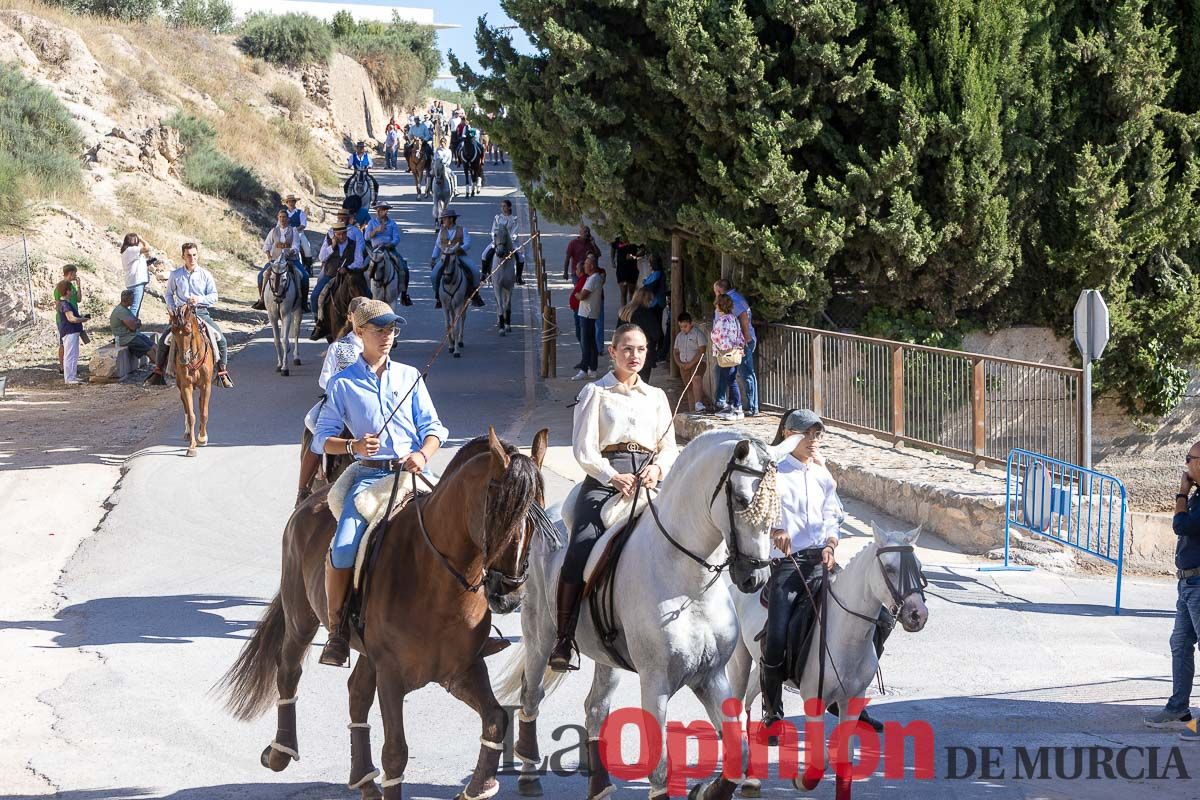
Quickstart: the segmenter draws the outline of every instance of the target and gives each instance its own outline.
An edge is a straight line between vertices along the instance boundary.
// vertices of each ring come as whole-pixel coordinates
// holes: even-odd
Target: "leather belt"
[[[1176,573],[1177,579],[1182,580],[1192,577],[1200,576],[1200,567],[1183,570],[1177,570]]]
[[[629,452],[630,453],[651,454],[652,451],[636,443],[629,442],[627,443],[621,443],[605,447],[601,451],[603,455],[611,455]]]
[[[357,462],[366,468],[386,470],[393,472],[398,472],[403,471],[403,465],[407,459],[394,459],[378,460],[362,459]]]

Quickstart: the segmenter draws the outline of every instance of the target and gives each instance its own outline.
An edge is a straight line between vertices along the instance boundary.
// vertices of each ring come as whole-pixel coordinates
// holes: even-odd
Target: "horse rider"
[[[445,137],[440,137],[438,141],[438,146],[433,153],[433,173],[439,171],[441,164],[453,166],[453,155],[448,145]]]
[[[317,383],[321,391],[317,402],[305,416],[305,425],[309,432],[315,434],[317,419],[325,402],[327,384],[332,377],[355,362],[363,353],[363,344],[353,327],[353,316],[356,310],[370,298],[365,296],[358,296],[353,298],[348,306],[346,323],[327,349]],[[312,494],[311,485],[320,467],[321,455],[308,448],[302,448],[296,508]]]
[[[501,201],[500,207],[501,211],[494,217],[491,228],[490,235],[491,240],[481,256],[481,261],[487,272],[491,273],[497,235],[501,230],[505,230],[515,251],[516,269],[516,284],[523,284],[523,276],[524,261],[522,248],[518,247],[519,222],[517,218],[512,212],[512,204],[511,200],[506,199]]]
[[[194,314],[217,336],[218,350],[215,381],[222,388],[232,388],[233,384],[228,371],[228,345],[225,335],[212,319],[210,310],[218,301],[216,285],[211,273],[200,265],[197,245],[191,242],[183,243],[181,250],[184,265],[172,271],[168,279],[165,300],[168,311],[172,313],[184,305],[190,306]],[[165,385],[165,369],[169,348],[164,345],[169,328],[159,340],[155,367],[145,383],[151,385]]]
[[[781,505],[780,517],[772,530],[771,574],[768,589],[768,611],[760,668],[764,727],[783,719],[782,688],[789,672],[786,660],[788,639],[794,613],[800,615],[800,629],[807,632],[815,617],[812,601],[826,577],[836,567],[835,553],[845,513],[837,493],[836,482],[820,458],[819,444],[825,428],[819,416],[809,409],[794,409],[786,414],[780,424],[779,441],[797,434],[803,436],[793,451],[778,464],[777,484]]]
[[[404,153],[406,160],[411,156],[414,143],[419,142],[429,143],[432,149],[433,136],[433,132],[427,124],[422,120],[418,119],[415,123],[408,128],[407,135],[404,147]]]
[[[375,207],[377,216],[368,223],[364,237],[366,242],[374,249],[388,250],[393,256],[397,271],[407,269],[398,250],[401,234],[400,228],[395,221],[389,218],[390,203],[380,201]],[[402,292],[400,301],[407,306],[413,304],[407,292]]]
[[[298,233],[301,260],[307,270],[311,271],[311,249],[305,233],[308,221],[306,213],[298,205],[300,197],[291,192],[283,199],[288,213],[288,224]]]
[[[273,261],[283,254],[287,256],[289,265],[299,279],[302,311],[306,313],[310,310],[309,303],[309,274],[302,261],[300,253],[300,233],[290,225],[291,218],[286,209],[281,209],[277,214],[277,223],[268,234],[263,243],[263,250],[269,260],[259,271],[257,277],[258,299],[252,306],[258,310],[265,310],[264,292],[265,284],[264,278]]]
[[[351,175],[346,181],[343,188],[344,194],[349,193],[350,187],[359,171],[371,181],[373,188],[373,194],[377,197],[379,189],[378,181],[369,172],[372,165],[371,157],[366,151],[366,141],[358,140],[355,146],[355,152],[349,155],[347,161],[348,166],[352,171]]]
[[[451,208],[447,208],[440,217],[441,225],[438,231],[431,257],[431,282],[436,298],[435,308],[442,308],[438,290],[442,272],[443,257],[452,253],[457,253],[460,260],[467,269],[469,277],[467,292],[475,306],[482,307],[486,304],[475,290],[480,282],[479,267],[472,262],[467,253],[471,245],[470,235],[466,228],[457,224],[458,212]]]
[[[655,488],[667,475],[678,454],[671,408],[665,392],[641,380],[638,374],[647,358],[648,340],[640,327],[625,323],[615,330],[608,352],[614,368],[600,380],[583,386],[575,406],[572,442],[574,456],[587,475],[577,499],[573,525],[557,588],[557,638],[549,659],[549,667],[558,672],[579,669],[572,661],[575,632],[584,585],[583,573],[594,543],[606,531],[600,516],[605,503],[618,493],[631,498],[638,481],[647,489]]]
[[[359,294],[370,296],[369,285],[366,280],[364,250],[361,240],[357,242],[351,240],[348,235],[349,226],[340,222],[331,229],[332,235],[322,247],[319,258],[323,265],[323,271],[312,294],[312,305],[317,311],[316,323],[310,337],[314,340],[321,338],[322,322],[320,299],[322,291],[335,276],[344,275],[359,282]]]
[[[342,612],[352,576],[358,545],[366,531],[367,521],[356,507],[355,498],[374,484],[402,471],[417,474],[426,471],[430,460],[449,435],[439,418],[423,379],[417,369],[388,359],[400,317],[383,301],[367,300],[352,314],[353,328],[363,343],[363,355],[328,381],[326,401],[318,416],[312,447],[317,453],[354,455],[361,471],[349,491],[331,545],[325,573],[329,629],[329,638],[319,659],[322,664],[342,666],[350,656]],[[343,429],[349,429],[352,438],[342,438]]]

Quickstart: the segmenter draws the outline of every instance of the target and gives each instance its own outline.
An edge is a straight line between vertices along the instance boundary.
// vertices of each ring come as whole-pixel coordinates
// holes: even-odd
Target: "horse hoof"
[[[506,332],[504,328],[500,328],[498,333],[502,336],[507,336]]]
[[[379,786],[376,782],[372,781],[360,788],[361,800],[383,800],[383,795]]]
[[[752,782],[748,780],[741,786],[740,793],[741,797],[753,798],[757,798],[761,797],[761,785],[757,782]]]
[[[261,754],[260,763],[265,767],[275,772],[282,772],[289,764],[292,759],[290,755],[281,752],[268,745]]]
[[[457,352],[453,352],[453,354],[452,354],[454,358],[459,358],[461,357],[461,353]]]
[[[197,457],[197,451],[195,447],[189,447],[186,452],[186,457]]]
[[[542,797],[543,791],[539,778],[534,777],[528,780],[521,778],[518,781],[518,792],[521,796],[530,797]]]
[[[296,366],[301,366],[302,364],[300,359],[296,357],[293,361],[293,365]]]
[[[285,376],[285,377],[290,375],[290,370],[287,368],[283,368],[280,372],[281,376]]]
[[[281,372],[283,368],[282,367],[282,366],[277,364],[276,369],[277,372]]]
[[[821,781],[822,774],[811,774],[807,772],[803,776],[793,779],[793,784],[797,789],[801,789],[805,791],[811,791],[815,789]]]
[[[198,446],[202,447],[207,446],[208,442],[208,437],[199,437],[197,441]]]

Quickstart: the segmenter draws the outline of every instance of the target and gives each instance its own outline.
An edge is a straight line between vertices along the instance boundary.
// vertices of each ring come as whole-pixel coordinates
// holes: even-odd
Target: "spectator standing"
[[[595,326],[603,306],[603,290],[604,274],[598,271],[596,257],[590,256],[584,260],[584,268],[587,278],[582,288],[576,295],[579,300],[579,314],[581,321],[581,369],[571,380],[593,379],[597,377],[599,355],[595,333]]]
[[[149,251],[148,245],[140,239],[139,235],[131,232],[125,236],[121,246],[121,257],[124,270],[127,289],[132,290],[134,298],[132,308],[133,316],[139,316],[144,293],[149,280],[149,265],[157,259],[148,259]]]
[[[624,241],[623,237],[617,237],[611,244],[611,258],[614,268],[617,282],[620,292],[620,302],[623,307],[630,303],[637,288],[638,280],[638,248]]]
[[[706,369],[705,359],[706,351],[706,340],[702,332],[695,327],[691,315],[682,311],[678,316],[679,332],[674,339],[673,358],[684,381],[692,380],[687,387],[694,412],[701,413],[705,412],[703,381]]]
[[[121,294],[119,304],[114,308],[109,317],[110,329],[118,347],[126,347],[135,360],[147,355],[154,345],[153,341],[145,334],[140,332],[142,323],[132,309],[136,293],[131,289],[126,289]]]
[[[81,285],[78,275],[78,267],[73,264],[67,264],[62,267],[62,280],[56,286],[53,294],[56,310],[56,326],[60,332],[60,343],[58,349],[58,371],[64,374],[64,344],[61,334],[63,319],[59,304],[61,300],[66,299],[73,303],[77,313],[81,303]],[[65,293],[60,290],[65,283],[69,288]]]
[[[752,323],[752,313],[749,304],[741,294],[733,289],[731,282],[726,279],[720,279],[714,283],[714,293],[718,298],[723,295],[730,297],[733,304],[733,315],[737,320],[745,342],[743,359],[736,370],[737,375],[741,378],[745,389],[745,415],[752,417],[759,412],[757,381],[754,360],[754,354],[756,346],[756,336]],[[719,406],[725,398],[719,387],[716,402]]]
[[[716,309],[713,326],[710,336],[713,344],[715,357],[720,358],[721,354],[742,349],[744,362],[746,341],[742,330],[734,311],[733,300],[726,294],[719,294],[716,299]],[[744,415],[739,388],[736,380],[737,366],[723,367],[717,364],[717,395],[718,417],[727,420],[735,420],[742,419]],[[725,401],[728,394],[730,402],[726,405]]]
[[[593,239],[590,229],[586,224],[580,223],[578,236],[573,239],[567,245],[563,269],[563,280],[572,280],[583,273],[583,261],[590,252],[598,260],[600,256],[600,250]]]
[[[579,294],[582,290],[588,278],[587,272],[582,272],[575,279],[572,291],[569,300],[569,306],[573,312],[575,332],[576,339],[582,349],[582,340],[583,322],[579,312],[579,304],[580,306]],[[581,357],[581,361],[574,366],[576,370],[586,370]]]
[[[80,343],[84,332],[83,323],[89,319],[87,316],[81,316],[76,302],[72,300],[73,284],[65,277],[55,288],[56,304],[64,380],[67,385],[78,385],[83,382],[78,380],[77,373]]]
[[[658,349],[658,343],[656,336],[661,336],[661,328],[655,328],[656,315],[650,307],[653,297],[651,292],[643,288],[635,291],[631,300],[620,309],[619,318],[620,323],[629,323],[639,326],[646,336],[648,348],[644,363],[638,374],[643,381],[649,382],[652,369],[656,364],[655,355]]]
[[[651,308],[656,316],[656,323],[659,333],[657,338],[659,349],[656,354],[659,359],[666,359],[666,350],[663,332],[663,318],[667,304],[667,280],[661,255],[656,254],[651,257],[651,269],[641,285],[652,292],[654,298]]]
[[[1195,655],[1200,632],[1200,494],[1195,490],[1200,483],[1200,442],[1195,442],[1185,456],[1185,465],[1178,491],[1175,496],[1173,528],[1177,538],[1175,561],[1177,584],[1177,598],[1175,622],[1170,639],[1172,658],[1172,694],[1164,709],[1145,718],[1144,723],[1150,728],[1179,728],[1181,740],[1200,742],[1200,734],[1188,724],[1194,725],[1190,702],[1195,675]]]

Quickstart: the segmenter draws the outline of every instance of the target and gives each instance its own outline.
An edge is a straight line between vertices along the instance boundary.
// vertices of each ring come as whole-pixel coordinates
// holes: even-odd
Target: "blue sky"
[[[355,0],[363,4],[387,6],[400,6],[433,9],[435,22],[457,24],[461,28],[438,31],[439,43],[443,53],[451,50],[462,60],[478,68],[478,58],[474,38],[478,17],[486,14],[490,24],[494,26],[510,25],[514,24],[501,8],[499,0]],[[528,52],[532,50],[532,46],[521,30],[511,30],[517,49]],[[455,88],[451,80],[438,84],[445,88]],[[443,72],[448,72],[448,65],[444,63]],[[326,2],[335,0],[321,0]]]

